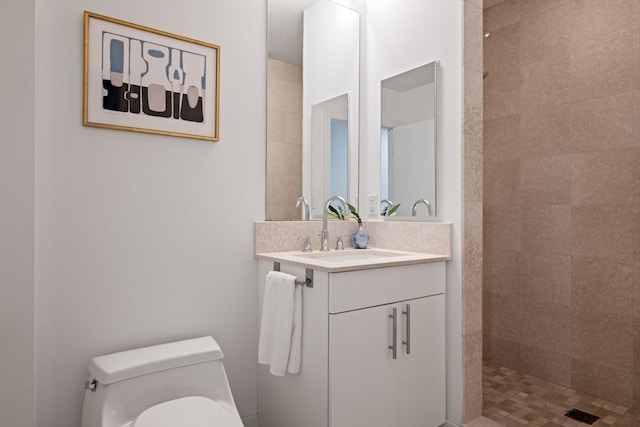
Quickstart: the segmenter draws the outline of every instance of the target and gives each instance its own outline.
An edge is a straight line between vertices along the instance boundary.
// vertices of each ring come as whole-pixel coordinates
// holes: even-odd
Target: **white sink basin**
[[[397,251],[387,251],[375,249],[366,250],[350,250],[309,253],[299,253],[294,255],[297,257],[320,260],[327,262],[338,262],[340,263],[358,261],[365,261],[383,259],[391,257],[406,256],[411,254],[409,254]]]

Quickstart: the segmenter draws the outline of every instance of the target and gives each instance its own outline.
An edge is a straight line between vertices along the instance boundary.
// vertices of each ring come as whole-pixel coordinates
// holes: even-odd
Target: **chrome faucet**
[[[416,213],[418,205],[422,203],[426,205],[428,210],[428,215],[432,217],[432,207],[430,202],[426,199],[418,199],[414,204],[412,210],[412,216],[416,216]]]
[[[395,207],[395,204],[391,201],[387,199],[383,199],[380,203],[381,207],[386,204],[387,206],[385,210],[382,210],[384,216],[388,211],[389,211]]]
[[[308,200],[305,197],[301,196],[296,199],[296,203],[294,209],[294,214],[301,205],[303,206],[302,217],[303,220],[309,220],[310,218],[310,209]]]
[[[328,239],[329,235],[328,228],[328,217],[327,212],[330,204],[334,201],[339,201],[342,205],[344,215],[349,215],[349,209],[346,201],[340,196],[331,196],[325,203],[323,211],[323,228],[321,234],[321,251],[329,251],[329,246]]]

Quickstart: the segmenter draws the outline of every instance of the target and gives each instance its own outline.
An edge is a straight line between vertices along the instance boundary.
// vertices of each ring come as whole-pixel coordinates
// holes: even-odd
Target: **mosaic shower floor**
[[[629,408],[613,403],[528,375],[506,368],[492,366],[486,363],[483,366],[483,416],[508,427],[518,426],[583,427],[590,425],[564,416],[567,411],[574,408],[601,417],[592,426],[640,427],[640,414],[632,412]]]

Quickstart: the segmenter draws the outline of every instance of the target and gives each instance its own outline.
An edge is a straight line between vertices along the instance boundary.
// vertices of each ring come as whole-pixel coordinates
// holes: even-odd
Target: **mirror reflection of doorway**
[[[330,194],[340,196],[349,201],[348,188],[348,122],[343,120],[331,119],[331,146],[330,150],[331,154],[330,163],[331,175],[330,184]]]

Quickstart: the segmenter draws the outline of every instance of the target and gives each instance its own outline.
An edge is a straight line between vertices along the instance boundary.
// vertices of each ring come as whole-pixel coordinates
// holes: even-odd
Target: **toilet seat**
[[[169,401],[158,404],[147,409],[140,414],[133,423],[132,427],[222,427],[234,427],[243,425],[237,414],[232,413],[223,405],[205,397],[197,396],[190,396]]]

